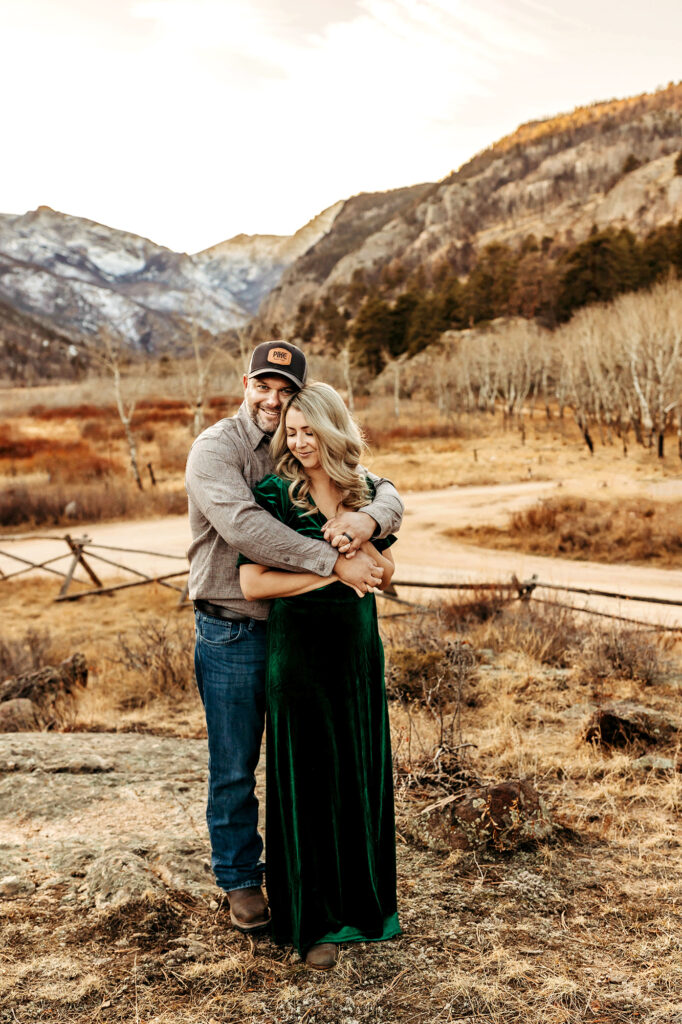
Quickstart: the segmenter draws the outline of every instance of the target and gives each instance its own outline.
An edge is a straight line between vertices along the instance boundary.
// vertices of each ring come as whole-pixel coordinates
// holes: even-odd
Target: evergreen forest
[[[611,301],[620,294],[647,289],[671,275],[682,277],[682,221],[659,227],[640,239],[627,228],[594,228],[586,239],[573,245],[546,237],[539,240],[530,235],[517,248],[495,241],[476,254],[470,244],[452,245],[446,258],[431,268],[422,264],[410,271],[395,259],[372,276],[365,271],[357,271],[349,287],[330,291],[317,303],[303,303],[299,306],[295,334],[305,342],[317,341],[337,352],[347,345],[354,365],[373,375],[379,373],[387,361],[403,354],[413,356],[438,338],[445,331],[462,330],[503,317],[524,317],[551,329],[569,320],[576,311],[591,304]]]

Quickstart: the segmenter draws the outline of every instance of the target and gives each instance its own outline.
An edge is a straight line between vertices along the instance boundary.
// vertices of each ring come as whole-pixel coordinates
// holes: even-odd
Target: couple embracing
[[[324,383],[306,383],[306,359],[300,349],[282,340],[257,345],[244,378],[244,400],[236,416],[216,422],[196,439],[189,454],[186,477],[191,530],[189,594],[195,605],[196,633],[195,664],[198,687],[205,709],[209,746],[209,785],[207,815],[216,883],[228,894],[232,924],[248,933],[270,925],[276,942],[294,945],[310,967],[328,969],[336,965],[339,943],[388,939],[398,934],[391,751],[380,642],[373,589],[388,586],[394,568],[390,548],[402,517],[402,503],[391,482],[369,475],[360,465],[363,445],[360,433],[338,393]],[[263,865],[254,777],[267,713],[266,820],[267,866]],[[268,900],[261,889],[265,869]]]

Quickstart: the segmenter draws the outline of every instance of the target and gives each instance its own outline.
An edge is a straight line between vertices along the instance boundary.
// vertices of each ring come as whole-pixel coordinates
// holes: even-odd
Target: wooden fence
[[[96,544],[87,536],[73,538],[68,534],[62,536],[46,535],[2,537],[3,546],[6,542],[33,540],[60,541],[66,545],[66,552],[40,561],[34,561],[6,550],[0,550],[0,555],[19,562],[23,566],[10,574],[0,573],[0,583],[33,571],[41,570],[61,577],[62,583],[55,601],[72,601],[154,583],[174,590],[179,593],[178,606],[187,606],[187,582],[180,584],[180,578],[187,576],[189,571],[186,556],[174,554]],[[432,605],[424,604],[399,597],[397,587],[424,590],[489,592],[497,594],[500,602],[535,601],[649,628],[657,631],[682,632],[682,626],[658,624],[631,617],[539,597],[535,591],[544,590],[622,601],[667,606],[682,607],[682,601],[653,595],[640,595],[546,582],[534,575],[521,582],[514,574],[508,582],[428,582],[402,579],[394,580],[390,589],[378,596],[401,607],[405,610],[381,614],[382,618],[421,614],[434,614],[438,609]],[[119,560],[121,555],[143,556],[182,562],[184,566],[173,571],[151,574]],[[132,575],[133,579],[106,585],[99,579],[94,563],[101,563]],[[69,558],[71,562],[64,568],[57,568],[55,563]],[[86,575],[86,580],[75,578],[78,568]],[[86,589],[72,590],[73,583],[85,584]],[[116,552],[118,561],[100,552]]]

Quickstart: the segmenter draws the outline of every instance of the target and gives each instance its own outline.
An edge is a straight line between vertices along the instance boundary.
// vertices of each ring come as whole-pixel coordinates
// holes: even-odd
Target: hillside
[[[30,385],[42,380],[58,379],[62,380],[76,377],[85,369],[82,357],[71,343],[68,335],[55,329],[49,323],[29,314],[23,313],[4,302],[0,301],[0,370],[10,382]]]
[[[587,237],[592,229],[627,229],[639,237],[682,218],[682,177],[675,172],[675,156],[682,148],[682,83],[651,94],[596,104],[541,121],[524,124],[435,185],[423,187],[382,222],[364,231],[362,207],[346,206],[329,233],[289,268],[260,309],[259,327],[265,334],[275,326],[283,332],[296,332],[308,311],[332,300],[352,317],[370,286],[378,286],[393,298],[405,289],[409,277],[423,288],[439,273],[467,276],[486,247],[496,244],[518,249],[529,236],[556,256]],[[308,335],[325,335],[317,322]]]
[[[230,292],[244,309],[251,315],[256,313],[262,300],[277,284],[286,268],[296,260],[329,231],[344,202],[340,201],[322,212],[291,236],[261,235],[240,234],[229,240],[213,246],[190,257],[208,287]]]

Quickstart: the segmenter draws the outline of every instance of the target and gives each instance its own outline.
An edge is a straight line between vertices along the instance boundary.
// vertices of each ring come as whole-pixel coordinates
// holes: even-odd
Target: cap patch
[[[271,348],[268,353],[266,360],[280,366],[286,366],[292,363],[292,354],[288,349],[282,348]]]

